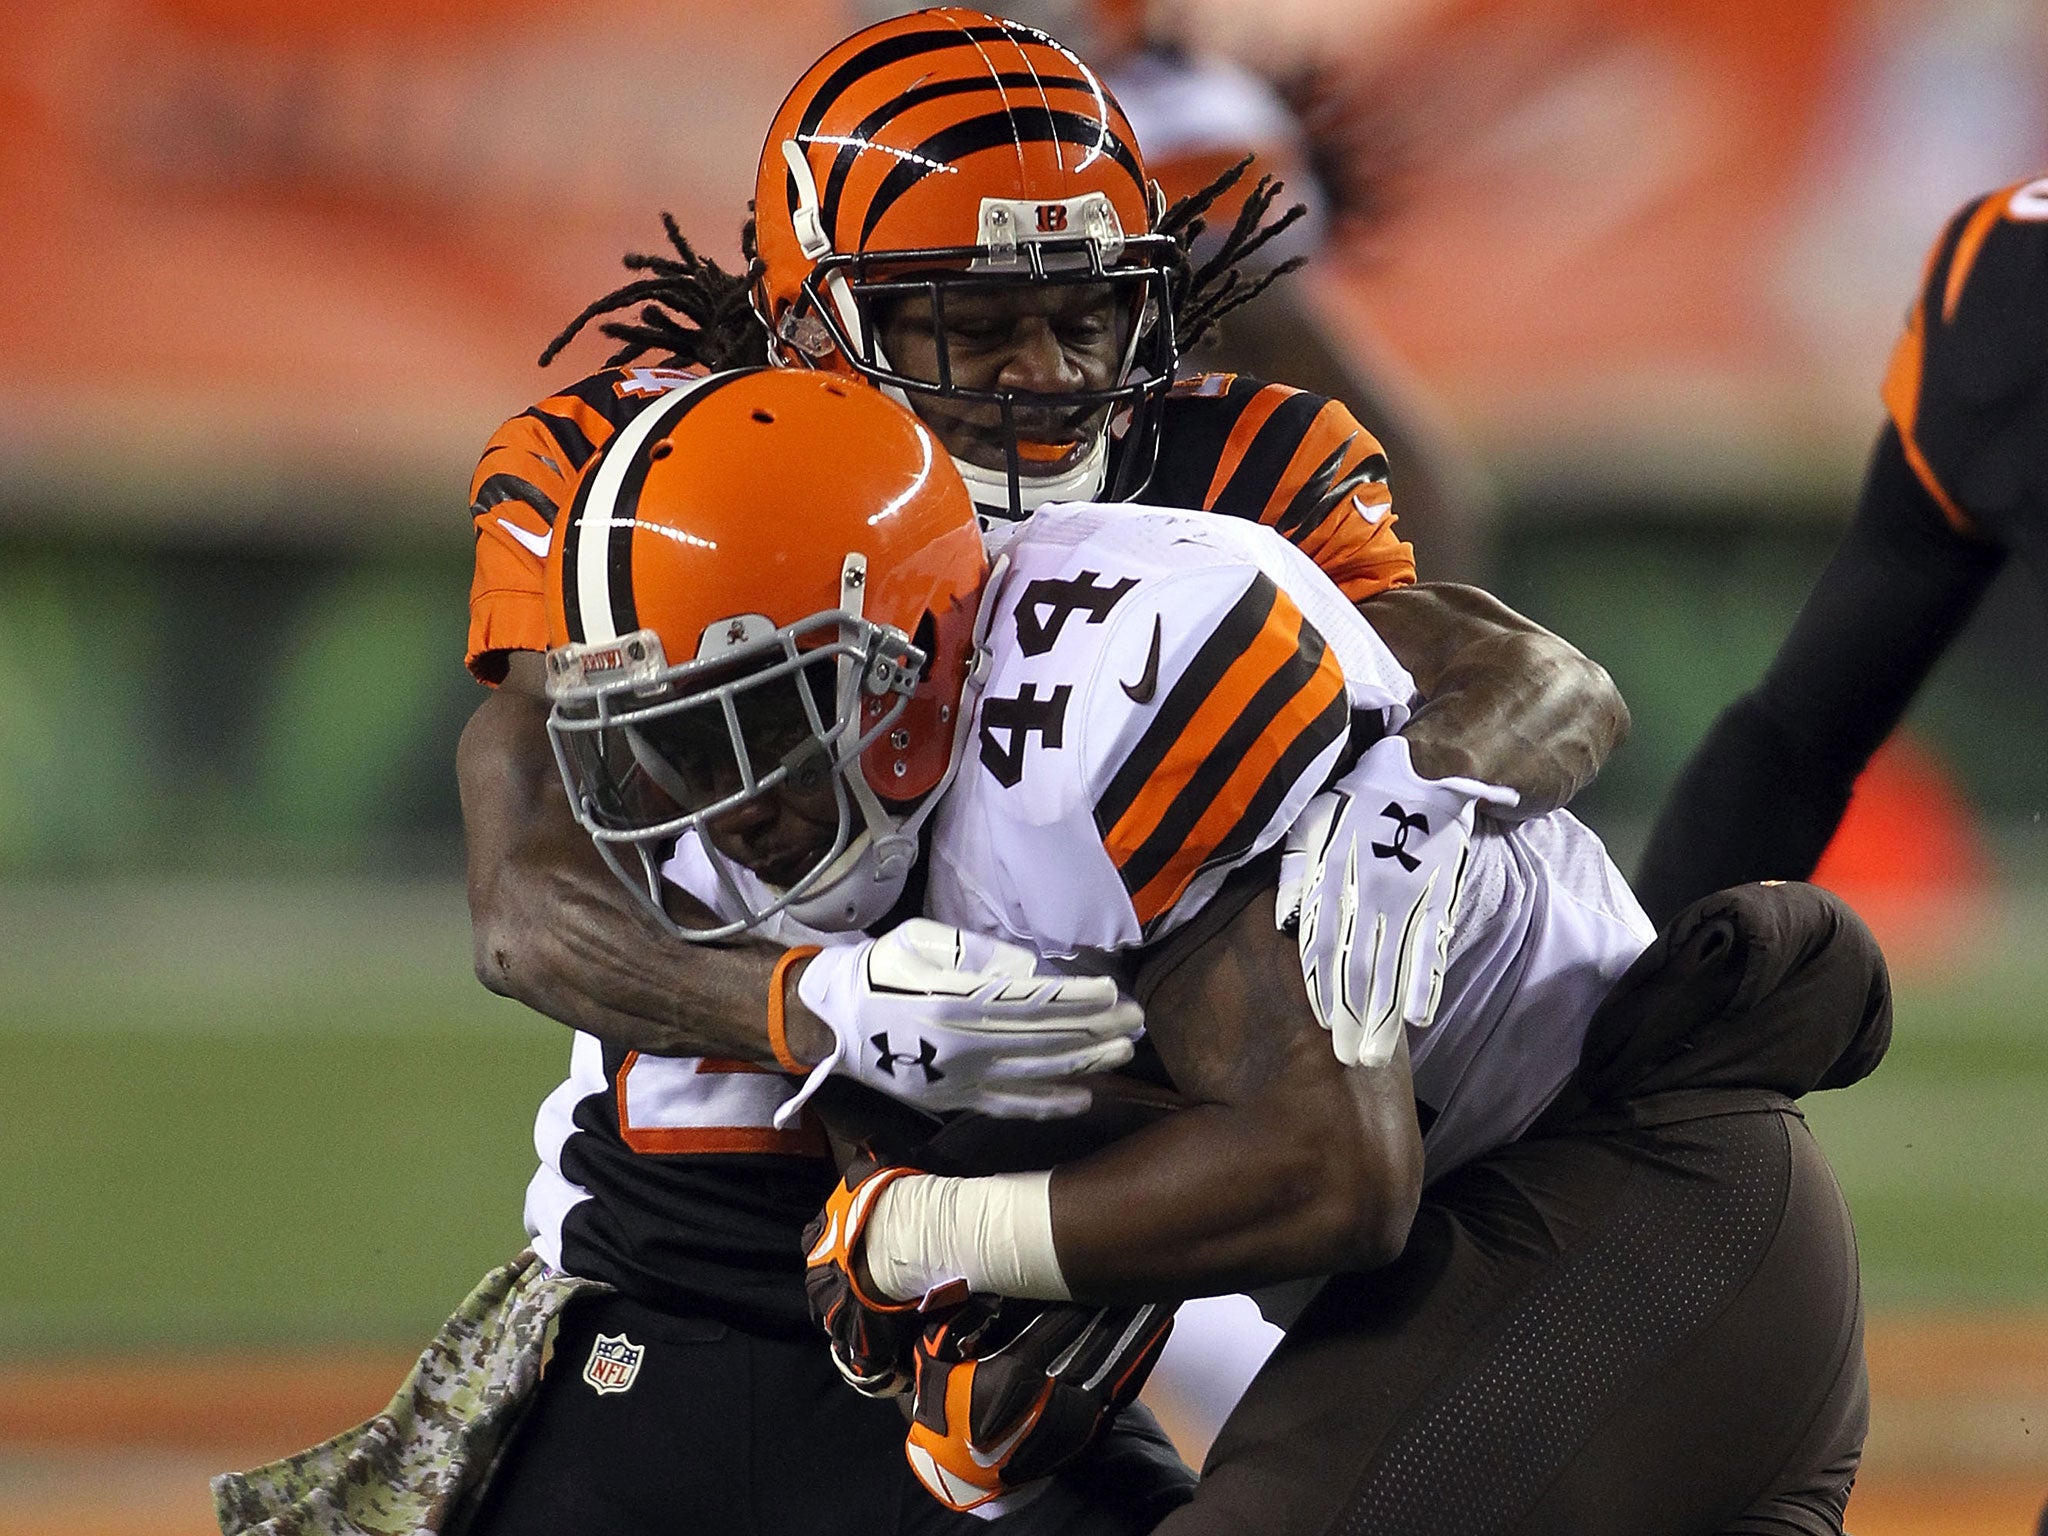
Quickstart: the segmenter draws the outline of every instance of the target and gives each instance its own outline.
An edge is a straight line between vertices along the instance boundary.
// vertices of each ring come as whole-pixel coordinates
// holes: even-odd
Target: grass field
[[[519,1198],[531,1165],[531,1111],[566,1064],[562,1029],[483,993],[470,976],[462,893],[452,885],[181,883],[0,888],[0,1229],[16,1235],[11,1263],[0,1267],[0,1368],[14,1379],[90,1380],[92,1369],[140,1359],[159,1375],[212,1359],[246,1384],[296,1358],[373,1362],[349,1388],[353,1405],[459,1300],[477,1276],[520,1246]],[[1852,1091],[1808,1100],[1807,1111],[1843,1177],[1861,1236],[1879,1379],[1907,1383],[1894,1410],[1881,1403],[1873,1445],[1919,1476],[1950,1467],[1964,1489],[1992,1489],[2007,1514],[2048,1485],[2048,1346],[2048,944],[2048,901],[2016,900],[1938,968],[1900,975],[1896,1046],[1879,1075]],[[0,1418],[0,1526],[13,1531],[5,1493],[69,1463],[10,1459],[8,1424]],[[1914,1524],[1904,1515],[1872,1532],[1992,1528]],[[1985,1402],[1971,1399],[1969,1381],[1997,1379]]]

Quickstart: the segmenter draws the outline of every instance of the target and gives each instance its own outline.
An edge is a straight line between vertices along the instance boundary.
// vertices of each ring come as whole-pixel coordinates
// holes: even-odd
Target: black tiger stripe
[[[819,87],[798,122],[797,137],[800,143],[812,134],[850,87],[877,69],[912,58],[984,42],[1011,40],[1013,35],[1006,26],[914,31],[883,39],[857,52],[834,70]],[[786,176],[785,180],[792,214],[797,207],[795,186]]]
[[[1223,514],[1257,521],[1280,484],[1290,463],[1327,401],[1326,397],[1306,392],[1293,392],[1262,425],[1210,510]]]
[[[1059,142],[1090,150],[1105,149],[1128,174],[1142,198],[1146,180],[1134,152],[1103,120],[1040,106],[1007,105],[1002,111],[969,119],[939,132],[916,147],[916,153],[926,161],[949,166],[973,153],[1007,144]],[[903,160],[883,180],[865,216],[858,244],[864,250],[875,226],[897,199],[934,171],[932,165]]]
[[[546,412],[537,405],[521,413],[540,422],[559,447],[571,473],[580,470],[596,452],[596,448],[582,428],[572,419]]]
[[[1231,666],[1257,641],[1278,600],[1278,588],[1261,573],[1218,625],[1160,703],[1152,721],[1097,802],[1094,815],[1099,828],[1106,832],[1120,821]]]
[[[555,501],[524,477],[501,472],[489,476],[481,485],[470,509],[472,516],[479,516],[500,505],[516,501],[533,509],[546,521],[551,523],[558,508]]]
[[[1245,813],[1219,843],[1203,867],[1218,863],[1229,863],[1241,859],[1262,830],[1267,826],[1287,794],[1320,754],[1344,737],[1352,716],[1348,696],[1341,690],[1290,744],[1247,805]]]
[[[1349,474],[1339,478],[1338,473],[1343,461],[1356,445],[1358,434],[1354,433],[1324,459],[1292,498],[1272,526],[1284,536],[1295,541],[1321,524],[1332,508],[1361,486],[1385,482],[1387,475],[1387,459],[1383,452],[1369,455]]]
[[[1151,833],[1124,861],[1119,872],[1127,891],[1134,895],[1145,888],[1180,850],[1252,748],[1276,722],[1285,708],[1314,680],[1326,649],[1322,636],[1304,621],[1297,651],[1268,678],[1182,787]],[[1314,738],[1307,761],[1341,736],[1349,715],[1348,701],[1341,689],[1287,750],[1291,755],[1306,737]],[[1263,782],[1254,800],[1268,800],[1267,814],[1298,776],[1304,761],[1274,789],[1278,769]],[[1229,835],[1242,836],[1246,846],[1259,828],[1246,832],[1242,816]]]
[[[1233,425],[1262,387],[1239,379],[1221,396],[1176,393],[1169,395],[1164,405],[1157,465],[1145,497],[1149,503],[1169,507],[1202,508]],[[1113,454],[1123,446],[1121,440],[1112,446]]]
[[[1074,76],[1042,76],[1028,72],[999,72],[989,76],[967,79],[938,81],[895,95],[845,135],[856,142],[840,145],[820,198],[821,216],[827,229],[837,231],[838,210],[845,183],[867,142],[898,117],[930,101],[991,90],[999,94],[1010,88],[1098,90],[1100,83]]]

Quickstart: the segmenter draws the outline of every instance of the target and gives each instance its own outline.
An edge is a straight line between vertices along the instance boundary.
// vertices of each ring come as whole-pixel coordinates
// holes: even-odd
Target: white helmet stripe
[[[574,580],[586,642],[618,639],[622,633],[614,606],[610,579],[612,535],[616,532],[629,532],[635,521],[630,515],[619,516],[616,503],[629,474],[648,442],[664,433],[708,380],[698,379],[677,387],[662,401],[634,417],[607,447],[582,504]]]

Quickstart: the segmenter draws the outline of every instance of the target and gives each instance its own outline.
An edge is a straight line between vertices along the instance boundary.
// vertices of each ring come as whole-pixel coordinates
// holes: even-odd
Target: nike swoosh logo
[[[1158,681],[1162,634],[1160,617],[1155,615],[1154,626],[1148,654],[1141,676],[1135,683],[1123,682],[1120,686],[1132,702],[1141,705],[1149,704],[1154,697]]]
[[[552,527],[545,533],[537,535],[503,517],[498,517],[495,522],[537,558],[544,560],[547,556],[552,542]]]
[[[1354,494],[1350,498],[1354,510],[1367,522],[1376,524],[1385,514],[1387,507],[1380,505],[1369,508]]]

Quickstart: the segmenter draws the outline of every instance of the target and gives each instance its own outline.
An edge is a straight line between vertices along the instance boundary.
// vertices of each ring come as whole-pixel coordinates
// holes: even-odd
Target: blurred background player
[[[1870,460],[1854,520],[1760,684],[1725,710],[1684,768],[1651,835],[1637,885],[1652,918],[1666,917],[1702,894],[1749,880],[1810,876],[1843,818],[1855,782],[2008,560],[2016,554],[2037,583],[2048,581],[2048,180],[2032,180],[1975,198],[1951,219],[1931,253],[1882,389],[1888,416]]]

